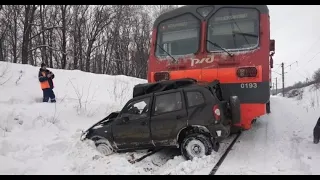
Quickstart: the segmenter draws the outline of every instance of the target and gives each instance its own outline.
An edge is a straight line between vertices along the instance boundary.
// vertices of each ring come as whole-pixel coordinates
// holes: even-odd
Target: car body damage
[[[222,99],[222,96],[218,80],[207,84],[200,84],[196,81],[192,79],[178,79],[180,80],[163,81],[155,83],[149,83],[136,85],[134,89],[133,96],[124,106],[120,112],[114,112],[102,120],[94,124],[87,130],[82,133],[81,140],[90,139],[96,143],[97,148],[104,152],[109,152],[111,148],[113,152],[130,150],[153,149],[161,147],[178,147],[187,159],[194,157],[186,154],[191,151],[185,151],[183,146],[188,146],[189,141],[194,144],[192,138],[198,138],[200,142],[205,142],[213,147],[205,148],[208,150],[212,149],[216,151],[219,149],[219,142],[230,134],[230,125],[234,120],[230,116],[231,112],[228,102]],[[103,141],[108,142],[106,146]]]

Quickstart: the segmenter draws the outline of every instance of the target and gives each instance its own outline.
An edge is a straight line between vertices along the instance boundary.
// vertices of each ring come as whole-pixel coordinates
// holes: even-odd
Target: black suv
[[[154,83],[139,84],[134,87],[133,98],[129,100],[120,112],[113,112],[107,117],[92,126],[82,134],[81,140],[90,139],[94,141],[99,151],[106,155],[124,150],[153,149],[160,147],[170,147],[174,146],[180,148],[183,156],[187,159],[191,159],[211,154],[212,150],[218,151],[220,141],[229,136],[232,124],[240,123],[240,103],[236,95],[226,101],[222,99],[222,94],[219,81],[215,81],[211,83],[201,84],[192,79],[180,79],[178,80],[171,80]]]

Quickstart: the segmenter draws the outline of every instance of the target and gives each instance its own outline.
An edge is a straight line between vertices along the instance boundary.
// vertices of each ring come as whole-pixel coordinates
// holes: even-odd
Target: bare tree
[[[23,29],[23,33],[22,50],[22,64],[28,64],[28,60],[30,40],[31,31],[32,31],[31,27],[34,19],[34,15],[37,7],[35,6],[37,5],[24,5],[24,16]]]
[[[42,39],[41,37],[41,44],[43,45],[41,49],[41,52],[42,62],[46,62],[44,63],[48,64],[47,51],[46,39],[45,32],[46,15],[46,5],[40,5],[40,13],[39,11],[40,17],[41,34]]]
[[[85,5],[3,5],[0,15],[0,60],[16,63],[29,64],[36,66],[41,62],[45,62],[50,68],[75,69],[90,72],[116,75],[121,74],[142,78],[146,78],[147,74],[147,66],[152,26],[153,21],[160,15],[177,7],[173,5],[106,5],[101,6]]]
[[[6,23],[3,22],[2,24],[6,24],[8,29],[7,30],[7,35],[8,47],[6,47],[12,56],[12,61],[13,63],[17,63],[18,61],[18,57],[20,52],[19,49],[19,26],[21,26],[20,22],[19,21],[19,16],[22,10],[22,6],[16,5],[9,5],[4,7],[7,7],[2,11],[3,15],[3,16],[6,20]]]
[[[67,34],[66,36],[67,30],[67,25],[69,24],[67,19],[68,14],[67,11],[68,5],[59,5],[60,6],[61,14],[62,29],[61,27],[62,34],[62,38],[61,39],[62,43],[62,47],[61,54],[62,52],[61,68],[64,69],[66,68],[67,60]]]
[[[319,88],[320,86],[320,69],[319,69],[316,71],[315,72],[313,76],[314,83],[315,83],[317,88]]]
[[[148,12],[152,14],[152,18],[154,19],[158,17],[162,14],[164,13],[172,10],[178,8],[178,5],[153,5],[146,9]]]
[[[89,16],[89,20],[90,26],[87,26],[87,42],[88,44],[86,52],[86,69],[85,69],[88,73],[90,70],[90,64],[91,54],[94,49],[93,45],[98,37],[103,31],[105,27],[109,25],[112,21],[114,17],[112,8],[109,7],[111,6],[107,6],[103,5],[105,6],[96,6],[90,14]]]
[[[2,12],[0,12],[0,21],[1,25],[0,30],[0,61],[5,61],[5,57],[4,53],[5,49],[4,45],[5,39],[5,35],[7,34],[8,30],[8,23],[9,21],[5,19],[5,14],[2,10]]]

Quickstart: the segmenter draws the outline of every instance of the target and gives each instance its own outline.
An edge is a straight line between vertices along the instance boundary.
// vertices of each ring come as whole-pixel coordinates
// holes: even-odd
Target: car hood
[[[98,129],[102,127],[110,125],[117,116],[118,116],[119,112],[118,110],[117,112],[113,112],[108,115],[108,116],[94,124],[89,128],[81,133],[80,140],[82,141],[88,138],[87,137],[87,136],[91,130]]]

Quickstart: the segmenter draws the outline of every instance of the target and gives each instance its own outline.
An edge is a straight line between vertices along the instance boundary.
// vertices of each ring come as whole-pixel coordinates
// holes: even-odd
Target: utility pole
[[[277,89],[278,91],[277,86],[277,76],[276,79],[276,95],[277,93]]]
[[[282,69],[282,89],[283,97],[285,97],[284,88],[284,64],[282,61],[281,65]]]
[[[273,82],[272,85],[273,90],[275,90],[275,84]]]

